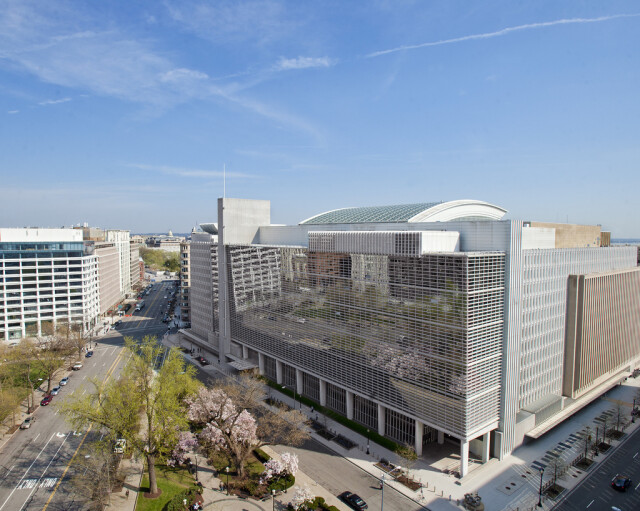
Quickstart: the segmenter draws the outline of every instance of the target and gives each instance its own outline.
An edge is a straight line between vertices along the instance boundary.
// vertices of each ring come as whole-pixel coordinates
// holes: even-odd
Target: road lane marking
[[[594,500],[592,500],[586,507],[587,509],[593,504]]]
[[[640,485],[640,483],[637,484],[639,485],[636,485],[635,489],[637,490]]]
[[[86,392],[86,388],[85,388],[82,393],[83,396]]]
[[[59,410],[55,410],[57,411],[53,414],[56,415],[59,413]]]
[[[42,453],[46,448],[55,435],[53,433],[50,438],[28,468],[27,469],[24,474],[20,480],[6,499],[0,508],[0,511],[4,508],[6,504],[18,487],[18,485],[22,483],[30,469],[31,469]]]
[[[40,435],[40,434],[39,432],[36,436],[35,438],[34,436],[33,442],[35,442]]]
[[[50,460],[40,477],[37,481],[33,491],[29,493],[23,504],[20,509],[22,511],[26,504],[33,494],[37,489],[37,485],[42,479],[56,457],[57,457],[60,450],[68,438],[68,435],[67,435],[57,450],[54,455]],[[55,482],[51,485],[55,484]]]
[[[638,452],[635,454],[634,454],[633,458],[635,459],[638,454]]]
[[[87,430],[84,436],[81,440],[76,450],[66,466],[61,476],[58,480],[50,496],[42,510],[42,511],[46,511],[49,505],[56,493],[66,474],[86,439],[93,426],[92,422]],[[122,347],[120,352],[112,364],[104,378],[103,383],[107,382],[110,377],[122,358],[125,351]],[[115,347],[114,350],[118,348],[119,347]]]

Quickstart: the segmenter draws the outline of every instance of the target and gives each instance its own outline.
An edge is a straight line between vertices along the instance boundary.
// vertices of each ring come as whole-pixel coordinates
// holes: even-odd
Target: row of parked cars
[[[52,388],[49,393],[44,396],[40,403],[41,406],[48,406],[53,399],[53,397],[59,394],[63,387],[67,385],[69,381],[69,377],[63,377],[60,381],[58,386]],[[31,425],[35,420],[35,416],[31,416],[24,419],[23,423],[21,424],[20,429],[30,429]],[[82,364],[79,365],[82,367]]]

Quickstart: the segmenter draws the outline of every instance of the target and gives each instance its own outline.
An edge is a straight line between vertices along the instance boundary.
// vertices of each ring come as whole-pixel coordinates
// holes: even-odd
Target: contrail
[[[622,14],[592,18],[579,18],[563,19],[545,22],[534,23],[505,28],[494,32],[468,35],[455,38],[436,41],[413,45],[407,45],[385,50],[377,51],[366,55],[367,59],[397,52],[461,42],[479,39],[484,39],[502,36],[513,32],[541,28],[558,25],[568,24],[593,23],[612,20],[619,18],[639,17],[640,13],[634,14]]]

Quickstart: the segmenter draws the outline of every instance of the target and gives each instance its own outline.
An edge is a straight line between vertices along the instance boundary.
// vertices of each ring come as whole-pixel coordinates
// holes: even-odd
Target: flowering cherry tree
[[[303,487],[296,486],[294,495],[291,503],[293,507],[296,511],[306,509],[308,508],[307,504],[309,504],[314,498],[309,486],[305,484]]]
[[[189,431],[179,433],[178,441],[172,452],[171,456],[167,461],[167,465],[171,466],[182,465],[186,459],[186,454],[192,450],[198,443],[197,438]]]
[[[272,411],[263,406],[264,388],[263,383],[251,378],[230,380],[215,388],[201,388],[197,395],[188,399],[188,420],[204,427],[197,439],[205,446],[225,453],[235,465],[239,476],[245,476],[245,464],[253,450],[269,443],[286,443],[290,445],[297,445],[310,435],[305,427],[306,419],[299,411],[279,410]],[[286,458],[283,463],[290,474],[297,469],[297,459]]]
[[[281,456],[282,461],[271,459],[264,464],[265,469],[260,480],[261,484],[266,483],[275,477],[279,478],[288,474],[295,476],[298,469],[298,459],[297,455],[285,451]]]

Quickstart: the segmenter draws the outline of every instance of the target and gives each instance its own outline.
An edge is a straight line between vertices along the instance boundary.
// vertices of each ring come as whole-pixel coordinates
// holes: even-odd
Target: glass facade
[[[319,377],[327,382],[327,406],[344,414],[347,405],[343,388],[354,392],[354,420],[374,429],[378,427],[378,402],[403,413],[403,420],[392,414],[386,428],[390,437],[405,442],[416,433],[408,429],[406,415],[462,437],[498,420],[504,300],[504,254],[495,252],[431,254],[415,257],[311,251],[303,247],[226,246],[230,310],[231,340],[281,360],[283,385],[296,384],[295,367],[303,371],[302,386],[304,394],[317,401],[319,397]],[[265,374],[271,378],[276,369],[265,356]]]

